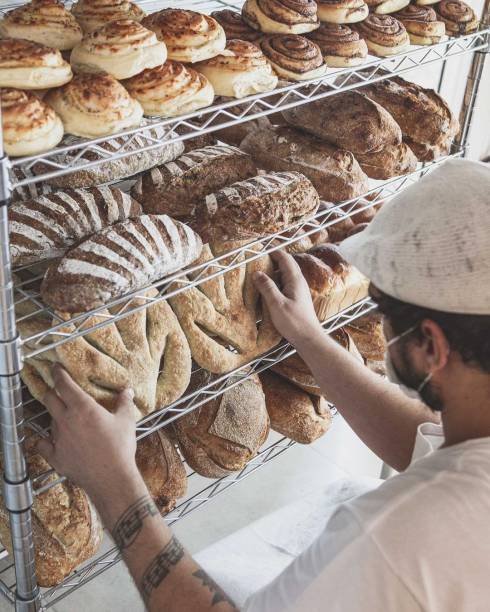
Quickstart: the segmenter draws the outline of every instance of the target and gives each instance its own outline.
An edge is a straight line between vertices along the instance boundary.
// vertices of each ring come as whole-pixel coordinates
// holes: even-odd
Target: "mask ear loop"
[[[429,372],[422,382],[421,383],[417,388],[416,391],[420,394],[423,389],[428,383],[431,379],[433,375],[433,372]]]
[[[397,336],[396,336],[390,340],[386,343],[386,347],[388,348],[410,333],[411,333],[417,329],[419,325],[419,323],[417,323]]]

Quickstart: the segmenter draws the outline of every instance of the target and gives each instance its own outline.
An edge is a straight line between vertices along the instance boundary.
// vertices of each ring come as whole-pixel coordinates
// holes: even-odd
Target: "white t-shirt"
[[[375,490],[339,506],[320,537],[272,582],[251,597],[243,609],[248,612],[489,612],[490,605],[490,438],[476,439],[435,451],[443,441],[441,426],[425,424],[419,427],[412,464],[405,472],[388,480]]]

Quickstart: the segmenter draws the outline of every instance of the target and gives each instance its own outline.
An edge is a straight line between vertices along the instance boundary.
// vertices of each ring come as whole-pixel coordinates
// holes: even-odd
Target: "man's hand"
[[[37,447],[39,452],[54,468],[58,473],[67,477],[85,489],[90,497],[97,497],[105,492],[110,484],[118,485],[133,478],[137,472],[135,461],[136,444],[135,427],[132,397],[132,391],[126,390],[120,394],[115,413],[111,413],[102,407],[78,386],[61,366],[57,365],[53,367],[54,389],[47,393],[43,401],[52,417],[52,427],[51,438],[39,440]]]
[[[309,288],[299,266],[291,255],[280,250],[271,254],[272,259],[278,264],[280,275],[282,292],[270,277],[261,272],[257,272],[254,279],[257,288],[261,294],[270,312],[273,324],[281,335],[294,345],[297,346],[307,339],[321,332],[321,327],[318,321],[312,302]]]

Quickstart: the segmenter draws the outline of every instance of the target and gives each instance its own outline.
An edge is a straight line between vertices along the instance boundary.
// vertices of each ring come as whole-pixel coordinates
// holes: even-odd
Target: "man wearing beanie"
[[[294,259],[280,250],[274,257],[281,275],[279,286],[262,273],[255,280],[276,327],[295,347],[333,403],[366,444],[386,462],[401,472],[370,492],[340,505],[318,538],[271,583],[250,597],[242,609],[248,612],[485,612],[489,610],[490,508],[490,168],[483,164],[455,159],[446,163],[387,203],[365,230],[340,244],[341,254],[371,280],[370,292],[383,315],[387,344],[386,367],[393,384],[372,373],[324,333],[315,315],[308,287]],[[153,509],[134,463],[134,435],[129,394],[124,394],[116,414],[109,414],[82,392],[63,370],[55,371],[56,392],[47,397],[47,405],[56,423],[56,439],[41,442],[40,450],[55,469],[85,487],[113,535],[136,506],[140,508],[136,529],[121,544],[123,555],[150,610],[227,612],[238,608],[182,548]],[[228,561],[223,557],[223,576]]]

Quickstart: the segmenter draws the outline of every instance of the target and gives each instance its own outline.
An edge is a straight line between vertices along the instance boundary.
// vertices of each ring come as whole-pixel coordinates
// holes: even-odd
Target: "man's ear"
[[[425,354],[426,367],[427,371],[435,373],[445,367],[448,362],[450,347],[446,336],[441,328],[437,323],[430,319],[424,319],[420,326],[423,337],[423,345],[426,349]]]

